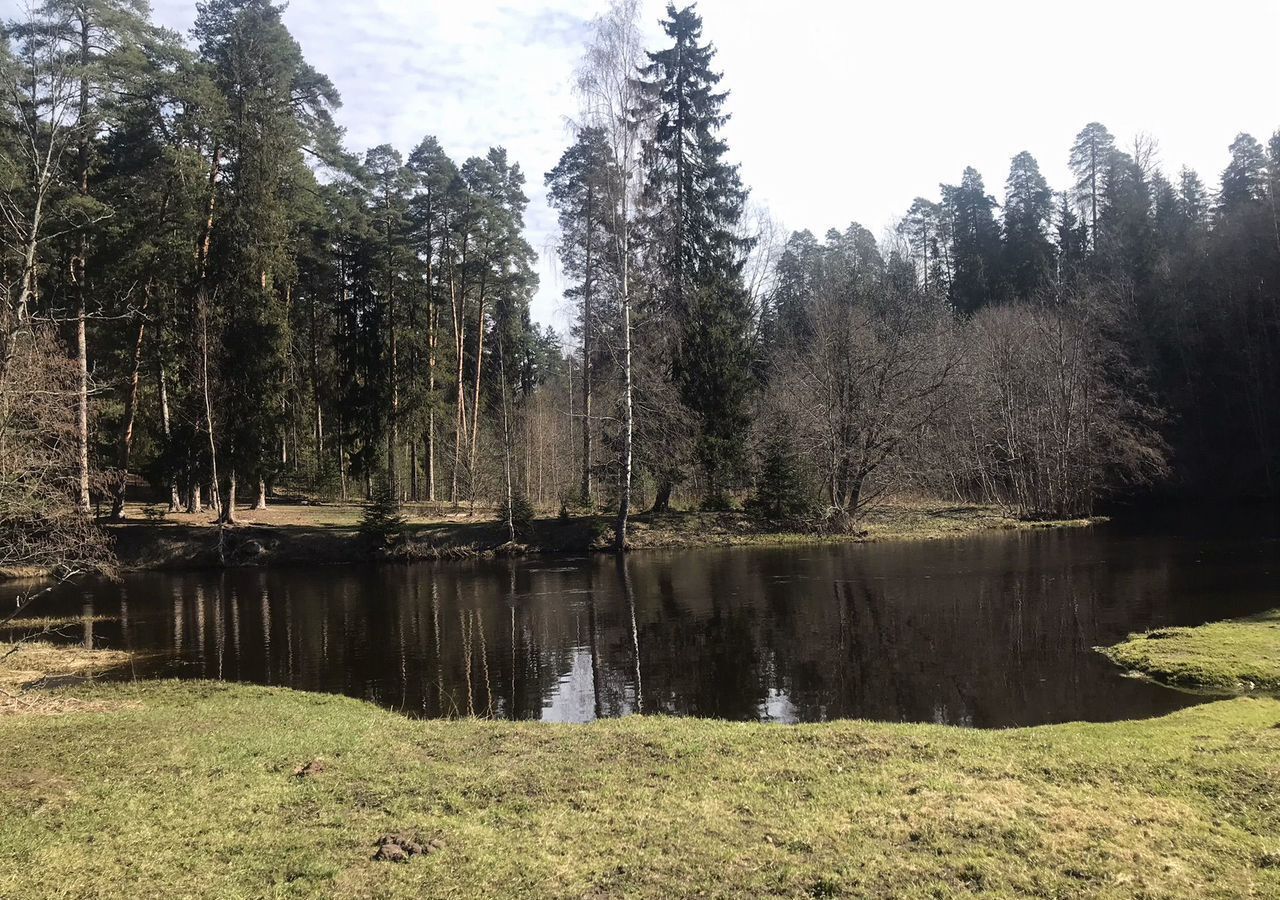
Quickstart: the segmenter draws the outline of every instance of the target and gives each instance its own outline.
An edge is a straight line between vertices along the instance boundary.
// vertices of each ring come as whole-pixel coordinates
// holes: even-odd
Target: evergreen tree
[[[917,196],[899,226],[899,231],[904,237],[911,252],[921,287],[925,294],[939,293],[944,294],[950,290],[949,261],[943,251],[942,205]]]
[[[1072,207],[1070,196],[1066,191],[1060,193],[1055,225],[1056,233],[1057,279],[1059,283],[1069,282],[1079,274],[1086,258],[1087,238],[1087,225],[1078,219]]]
[[[175,35],[151,31],[138,49],[126,97],[116,100],[96,147],[90,192],[112,214],[94,227],[86,268],[92,297],[104,313],[89,334],[98,381],[109,387],[98,398],[97,456],[108,476],[112,518],[123,517],[126,485],[133,462],[135,440],[151,441],[148,475],[167,489],[170,511],[179,508],[179,482],[189,482],[204,461],[189,423],[176,417],[190,381],[184,368],[191,313],[184,294],[191,279],[192,241],[199,232],[206,198],[204,182],[207,166],[199,147],[209,125],[208,107],[217,103],[213,86],[191,53],[180,46]],[[160,428],[148,433],[139,417],[148,378],[155,377]]]
[[[1053,269],[1055,255],[1047,234],[1053,211],[1053,196],[1034,158],[1024,151],[1013,158],[1005,190],[1004,219],[1004,272],[1014,296],[1020,299],[1029,299],[1049,277]]]
[[[798,523],[815,511],[814,488],[806,473],[805,465],[795,446],[790,429],[784,425],[775,425],[770,431],[760,455],[760,466],[752,504],[768,523],[779,525]]]
[[[1222,187],[1219,199],[1220,210],[1228,212],[1261,202],[1267,193],[1267,157],[1263,147],[1257,139],[1246,133],[1240,133],[1230,146],[1231,159],[1222,176]]]
[[[1151,186],[1143,167],[1129,154],[1115,150],[1110,156],[1105,174],[1105,188],[1102,213],[1098,225],[1097,243],[1094,248],[1100,273],[1126,278],[1131,284],[1144,285],[1149,281],[1154,261],[1155,238],[1152,223],[1152,201]]]
[[[286,358],[290,345],[287,293],[294,275],[291,251],[296,218],[286,200],[292,180],[306,177],[301,148],[319,142],[332,127],[328,111],[339,102],[331,83],[305,63],[300,48],[281,21],[282,8],[264,0],[212,0],[200,7],[195,29],[203,56],[213,65],[214,80],[226,100],[227,114],[216,136],[226,160],[224,179],[218,182],[220,215],[213,233],[207,300],[217,316],[216,364],[221,417],[219,432],[222,520],[233,521],[238,477],[261,483],[275,470],[283,410]]]
[[[960,186],[942,186],[944,208],[951,223],[951,257],[953,268],[950,298],[955,309],[963,314],[971,314],[984,305],[997,299],[1001,289],[1000,266],[1001,247],[999,229],[994,216],[996,202],[986,191],[981,175],[971,166],[964,171]]]
[[[1199,229],[1208,225],[1210,205],[1204,184],[1194,170],[1185,167],[1180,171],[1178,194],[1178,206],[1182,219],[1192,228]]]
[[[415,298],[418,260],[409,243],[409,195],[411,188],[411,176],[398,152],[387,144],[371,149],[366,155],[363,172],[367,178],[375,247],[371,249],[371,290],[379,299],[379,317],[382,333],[379,345],[383,355],[381,386],[376,401],[379,407],[386,410],[386,474],[388,489],[397,497],[401,496],[399,473],[400,418],[401,412],[400,334],[407,309]]]
[[[564,294],[578,309],[578,333],[582,346],[581,414],[582,444],[580,500],[585,506],[592,503],[593,434],[592,405],[600,343],[601,304],[617,294],[614,286],[617,258],[611,246],[611,230],[616,217],[611,201],[618,193],[615,183],[618,176],[604,131],[599,128],[584,128],[546,177],[550,204],[559,210],[560,239],[559,254],[563,271],[570,283]]]
[[[425,423],[425,456],[427,500],[436,500],[437,419],[441,417],[445,401],[438,388],[448,380],[447,373],[453,368],[444,366],[445,346],[442,342],[444,297],[449,296],[448,287],[450,244],[449,240],[451,196],[458,182],[458,171],[435,137],[429,136],[422,140],[409,157],[408,166],[418,182],[410,205],[414,232],[413,244],[425,267],[426,313],[424,336],[427,375],[424,387]]]
[[[767,301],[765,333],[765,342],[770,345],[788,342],[802,341],[808,337],[812,326],[808,319],[808,307],[812,300],[820,245],[812,233],[807,230],[793,233],[788,239],[776,264],[776,278],[773,292]]]
[[[1106,171],[1115,148],[1114,138],[1102,124],[1092,121],[1078,133],[1069,153],[1069,167],[1076,180],[1073,186],[1074,195],[1079,208],[1084,212],[1084,221],[1088,231],[1090,249],[1096,252],[1098,244],[1098,231],[1103,209],[1103,196],[1106,189]]]
[[[699,435],[695,452],[706,479],[707,500],[718,502],[726,488],[742,477],[745,460],[742,451],[751,381],[753,309],[741,283],[742,257],[752,242],[737,233],[746,197],[736,166],[726,162],[727,146],[718,133],[727,120],[723,107],[727,94],[715,90],[722,76],[711,69],[714,47],[701,42],[702,22],[692,5],[680,10],[670,3],[662,28],[673,45],[648,55],[649,63],[640,72],[645,81],[646,115],[653,120],[653,134],[645,149],[647,176],[644,193],[654,250],[662,311],[675,324],[671,370],[682,401],[698,417]]]

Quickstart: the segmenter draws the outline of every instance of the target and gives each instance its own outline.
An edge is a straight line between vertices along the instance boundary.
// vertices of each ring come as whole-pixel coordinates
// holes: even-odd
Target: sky
[[[1215,186],[1235,134],[1247,130],[1263,141],[1280,126],[1280,76],[1274,51],[1280,30],[1280,0],[1051,0],[787,0],[703,0],[698,5],[728,91],[726,140],[753,197],[787,230],[809,229],[818,234],[857,221],[881,236],[919,195],[937,199],[939,182],[956,183],[967,164],[982,172],[988,191],[1000,199],[1010,159],[1023,149],[1033,153],[1055,190],[1067,185],[1066,158],[1073,137],[1086,122],[1101,121],[1125,147],[1141,132],[1158,140],[1160,162],[1169,175],[1188,164]],[[503,145],[527,176],[527,234],[539,256],[540,287],[533,317],[564,332],[570,317],[554,262],[555,213],[546,206],[543,178],[569,141],[576,107],[570,83],[595,17],[608,0],[291,0],[284,17],[311,64],[331,78],[344,99],[337,116],[352,150],[390,143],[406,155],[425,135],[434,134],[457,162]],[[193,0],[152,0],[156,21],[185,33],[196,16]],[[646,24],[654,46],[661,46],[662,0],[646,0]]]

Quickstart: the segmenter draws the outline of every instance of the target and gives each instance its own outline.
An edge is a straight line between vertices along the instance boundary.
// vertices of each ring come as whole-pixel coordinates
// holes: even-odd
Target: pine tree
[[[448,294],[450,244],[449,240],[451,195],[458,181],[458,171],[435,137],[429,136],[422,140],[409,157],[408,166],[418,182],[410,205],[414,234],[413,243],[425,266],[426,316],[424,341],[427,359],[427,380],[424,400],[426,408],[425,439],[425,455],[427,500],[436,501],[437,418],[441,416],[444,401],[437,388],[446,381],[441,337],[444,299]]]
[[[200,230],[206,166],[198,147],[209,121],[203,110],[213,100],[213,87],[192,54],[180,46],[175,35],[154,33],[131,54],[128,89],[112,104],[96,147],[90,188],[96,200],[112,214],[94,226],[87,268],[94,301],[106,313],[91,334],[95,373],[101,382],[114,384],[117,401],[98,400],[98,457],[112,460],[115,470],[109,473],[112,518],[123,516],[127,480],[133,465],[133,445],[143,423],[140,419],[145,382],[155,376],[161,425],[158,434],[150,435],[158,448],[147,473],[166,488],[171,512],[180,506],[179,482],[192,479],[191,443],[186,424],[174,421],[183,391],[181,372],[189,329],[188,312],[180,299],[191,278],[192,242]]]
[[[381,383],[376,402],[386,413],[386,477],[389,490],[397,497],[401,496],[399,476],[399,458],[401,403],[400,333],[417,277],[417,259],[409,245],[409,195],[412,177],[398,152],[387,144],[369,150],[363,163],[368,185],[373,237],[376,245],[372,250],[372,291],[379,299],[379,316],[382,334],[378,342],[384,356]]]
[[[1029,299],[1052,274],[1054,263],[1054,251],[1047,234],[1053,212],[1053,195],[1034,158],[1024,150],[1013,158],[1005,190],[1004,219],[1004,273],[1015,298]]]
[[[1267,194],[1267,157],[1263,147],[1257,139],[1246,133],[1240,133],[1230,146],[1231,159],[1222,176],[1222,187],[1219,199],[1220,208],[1228,212],[1260,202]]]
[[[1084,212],[1084,220],[1088,230],[1090,251],[1096,252],[1098,247],[1098,231],[1103,209],[1103,196],[1106,190],[1106,171],[1115,148],[1115,140],[1102,123],[1090,122],[1078,134],[1069,154],[1069,166],[1076,179],[1073,189],[1077,204]]]
[[[942,208],[939,204],[917,196],[899,226],[899,230],[906,240],[916,269],[920,285],[925,294],[946,293],[950,288],[946,262],[942,253]]]
[[[809,230],[791,234],[776,264],[776,278],[773,293],[768,297],[763,340],[769,346],[804,341],[809,335],[811,327],[808,308],[814,294],[814,278],[817,254],[821,251],[819,242]]]
[[[578,334],[582,343],[581,420],[582,444],[580,500],[588,507],[592,501],[593,435],[592,407],[595,376],[600,352],[601,304],[616,293],[614,286],[617,258],[611,247],[611,231],[616,217],[611,202],[618,192],[615,183],[618,176],[604,130],[597,128],[584,128],[546,177],[550,204],[559,211],[560,239],[559,254],[563,271],[571,283],[564,295],[578,307]]]

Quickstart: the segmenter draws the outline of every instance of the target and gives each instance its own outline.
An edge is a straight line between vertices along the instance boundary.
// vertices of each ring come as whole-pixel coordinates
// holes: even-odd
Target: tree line
[[[879,239],[862,226],[784,237],[765,211],[753,206],[724,137],[726,91],[695,7],[667,7],[659,49],[645,48],[638,0],[616,0],[594,24],[574,81],[579,104],[572,141],[543,181],[560,224],[556,252],[576,321],[565,337],[531,321],[535,255],[524,235],[526,175],[501,147],[457,164],[432,135],[404,153],[389,145],[353,153],[332,118],[341,101],[330,80],[310,66],[269,0],[207,0],[187,39],[153,25],[143,0],[46,0],[4,27],[0,159],[4,297],[0,381],[4,529],[29,535],[73,532],[95,506],[116,517],[141,477],[174,509],[212,508],[229,524],[245,494],[258,507],[274,492],[504,507],[513,534],[519,504],[612,509],[620,547],[633,509],[669,510],[673,501],[719,509],[744,500],[767,520],[850,527],[884,492],[906,488],[999,504],[1021,516],[1081,516],[1115,491],[1274,497],[1280,466],[1271,397],[1280,382],[1280,138],[1237,137],[1217,191],[1185,168],[1171,181],[1146,135],[1123,147],[1100,123],[1087,124],[1067,151],[1074,182],[1053,191],[1030,153],[1014,155],[1000,204],[971,167],[933,198],[918,197]]]

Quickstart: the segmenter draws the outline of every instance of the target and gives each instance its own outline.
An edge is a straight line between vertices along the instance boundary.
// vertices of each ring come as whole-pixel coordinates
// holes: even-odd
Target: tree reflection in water
[[[146,673],[237,680],[351,694],[415,716],[474,716],[575,721],[643,712],[753,720],[808,721],[852,716],[893,721],[932,721],[985,727],[1159,714],[1194,701],[1191,697],[1120,677],[1091,647],[1120,639],[1133,628],[1189,623],[1260,610],[1271,603],[1265,541],[1242,538],[1195,542],[1136,535],[1077,531],[1010,534],[943,543],[605,555],[566,559],[491,560],[399,567],[130,574],[119,582],[82,585],[51,600],[84,623],[74,639],[154,653]]]

